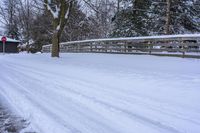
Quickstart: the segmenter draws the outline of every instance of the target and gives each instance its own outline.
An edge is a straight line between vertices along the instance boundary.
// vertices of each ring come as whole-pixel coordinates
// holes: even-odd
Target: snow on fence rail
[[[200,53],[200,34],[186,34],[184,35],[169,35],[155,36],[137,37],[115,38],[96,39],[88,40],[76,41],[66,42],[60,43],[60,52],[84,52],[115,53],[141,53],[148,54],[161,53],[165,52],[169,54],[180,54],[184,57],[186,53]],[[51,45],[47,45],[43,46],[43,52],[50,52],[51,50]]]

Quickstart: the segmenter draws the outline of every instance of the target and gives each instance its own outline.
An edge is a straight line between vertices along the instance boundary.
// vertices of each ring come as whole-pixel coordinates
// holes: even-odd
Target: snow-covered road
[[[139,55],[118,55],[96,54],[62,54],[60,59],[52,59],[49,54],[36,54],[34,55],[22,54],[0,56],[0,96],[9,102],[11,106],[17,113],[31,122],[30,126],[40,133],[200,133],[200,60],[151,56]]]

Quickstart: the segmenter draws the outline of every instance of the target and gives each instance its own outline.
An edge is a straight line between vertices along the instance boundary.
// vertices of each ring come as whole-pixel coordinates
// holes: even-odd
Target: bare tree
[[[20,27],[21,30],[22,28],[23,39],[27,44],[28,46],[31,39],[30,34],[31,31],[30,30],[31,24],[33,20],[34,15],[33,17],[34,12],[33,14],[34,11],[32,7],[32,6],[34,3],[32,1],[28,0],[17,0],[19,1],[18,4],[18,20]]]
[[[59,46],[61,35],[68,19],[69,19],[70,11],[72,7],[73,1],[74,0],[44,0],[44,3],[47,10],[49,11],[53,18],[53,26],[54,32],[53,30],[52,47],[52,51],[51,56],[54,57],[59,57]]]
[[[94,11],[94,13],[90,15],[93,16],[94,20],[96,20],[98,31],[97,35],[99,36],[97,37],[107,37],[110,32],[112,29],[112,19],[114,15],[117,10],[117,5],[116,1],[108,0],[83,0],[88,6],[88,7]]]
[[[16,37],[17,33],[17,28],[16,17],[16,13],[17,9],[16,11],[17,0],[4,0],[2,5],[0,5],[0,17],[1,17],[0,21],[4,26],[6,28],[7,36],[14,38]]]

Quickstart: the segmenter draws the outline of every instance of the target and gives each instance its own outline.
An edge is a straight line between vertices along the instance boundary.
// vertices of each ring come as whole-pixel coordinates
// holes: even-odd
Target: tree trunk
[[[44,0],[44,5],[46,8],[51,14],[53,18],[53,25],[54,31],[52,39],[52,47],[51,56],[54,57],[59,57],[60,47],[60,41],[61,35],[69,17],[72,8],[73,2],[74,1],[68,0],[61,0],[52,2],[51,0]]]
[[[119,13],[120,9],[120,0],[118,0],[117,3],[117,13]]]
[[[165,34],[170,34],[170,22],[171,16],[170,12],[171,4],[171,0],[167,0],[167,4],[166,17],[165,31]]]
[[[53,34],[52,45],[52,49],[51,56],[54,57],[59,57],[59,51],[60,47],[59,49],[60,36],[58,32],[59,31],[55,31]]]

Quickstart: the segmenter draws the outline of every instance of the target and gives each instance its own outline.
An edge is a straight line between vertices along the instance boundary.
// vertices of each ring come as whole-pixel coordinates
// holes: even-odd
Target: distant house
[[[18,53],[18,46],[20,42],[20,41],[9,38],[7,38],[7,41],[5,45],[5,52],[8,53]],[[3,51],[3,42],[1,40],[2,36],[0,36],[0,53],[4,52]]]

